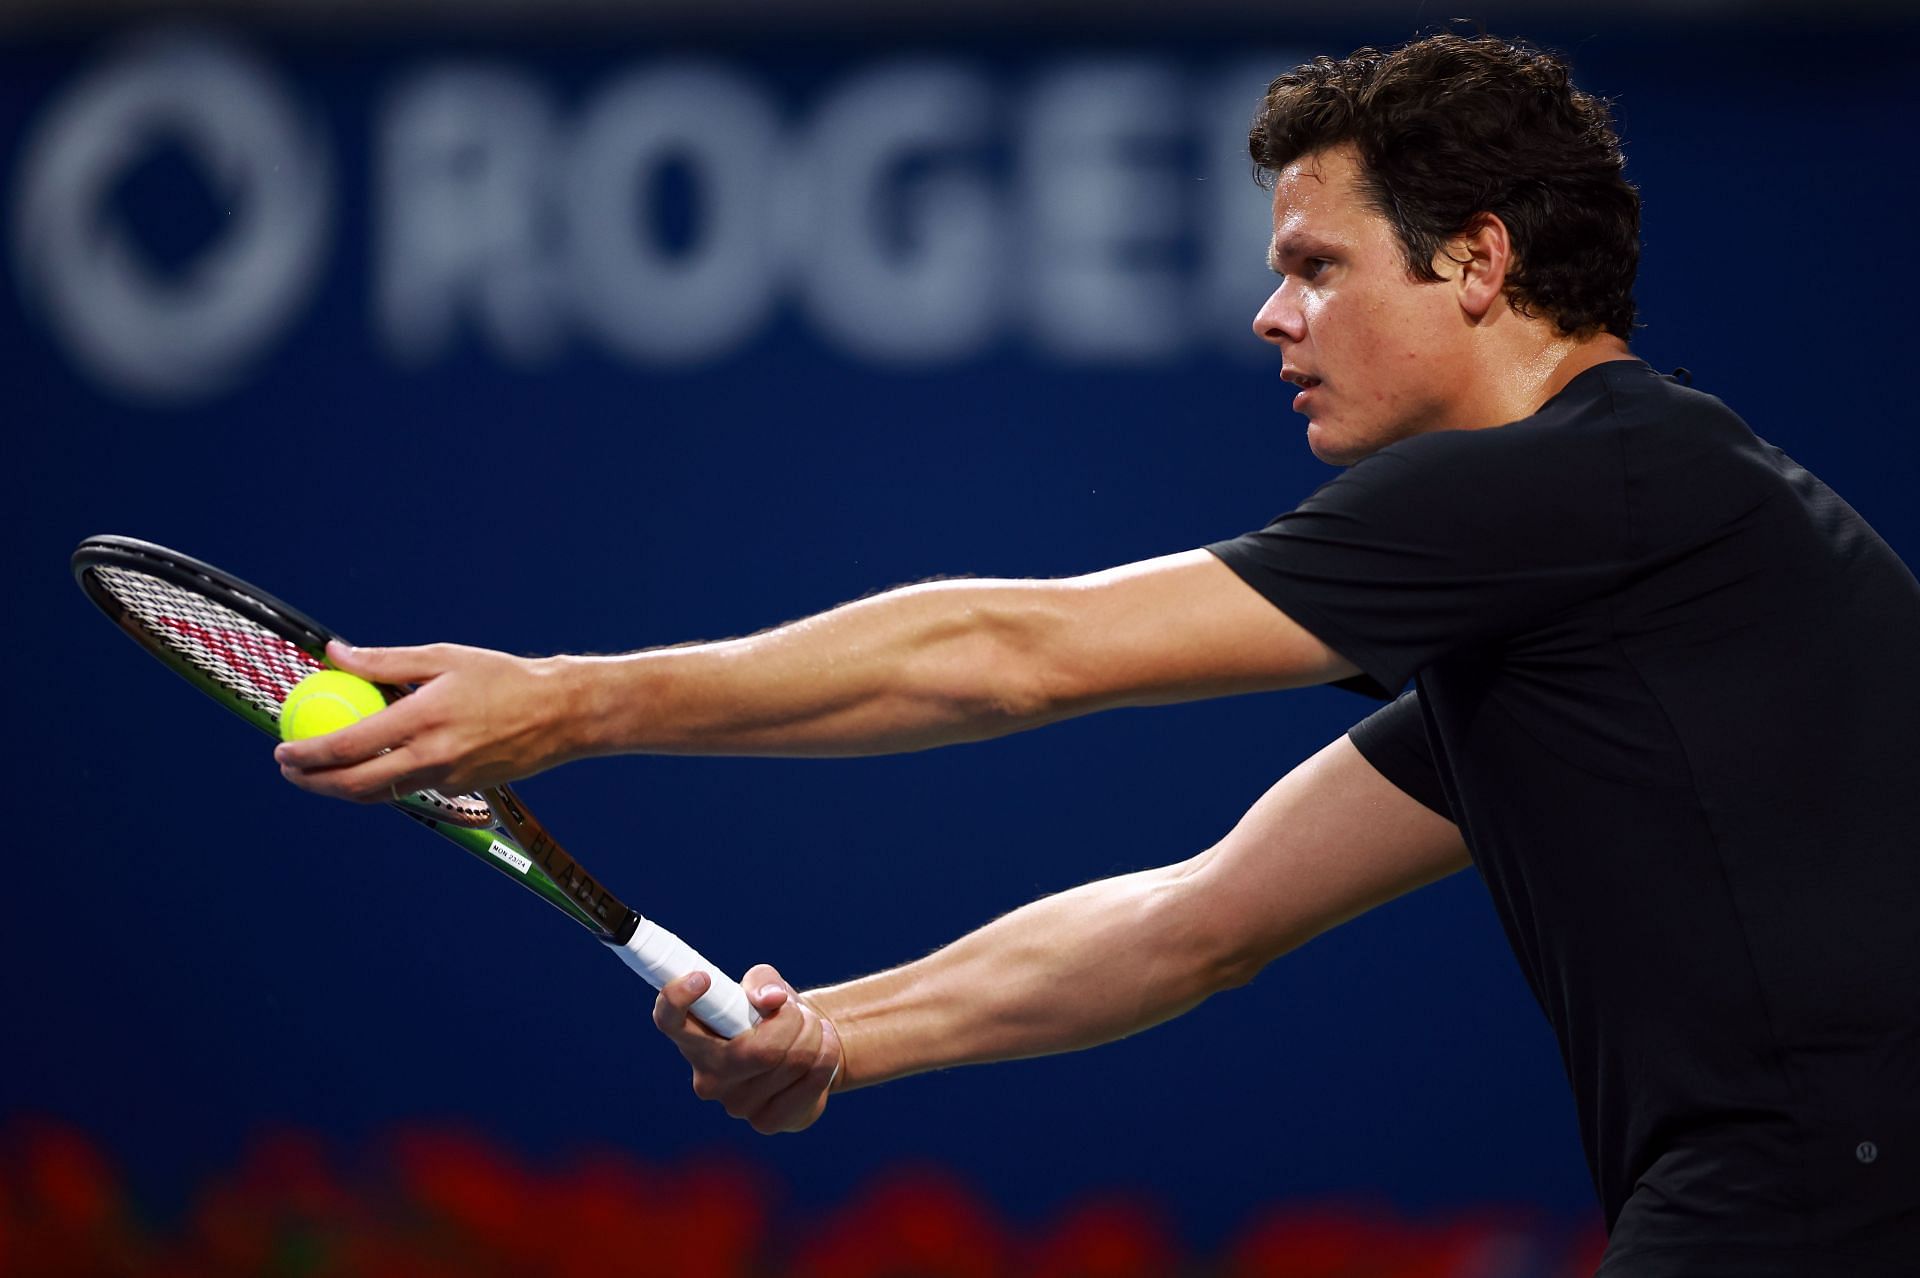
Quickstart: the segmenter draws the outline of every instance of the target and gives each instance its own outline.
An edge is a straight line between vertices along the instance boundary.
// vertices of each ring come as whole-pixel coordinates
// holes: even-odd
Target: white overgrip
[[[656,990],[696,969],[707,974],[711,983],[707,992],[692,1005],[693,1014],[715,1032],[732,1039],[758,1023],[760,1018],[750,1005],[741,986],[668,929],[642,917],[633,936],[623,945],[609,946]]]

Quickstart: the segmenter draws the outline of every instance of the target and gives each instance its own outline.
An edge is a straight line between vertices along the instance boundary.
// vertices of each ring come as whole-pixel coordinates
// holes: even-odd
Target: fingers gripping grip
[[[671,931],[643,918],[633,936],[624,944],[610,947],[657,990],[691,971],[704,971],[712,981],[709,990],[691,1006],[693,1014],[715,1032],[732,1039],[758,1023],[760,1017],[751,1007],[741,987]]]

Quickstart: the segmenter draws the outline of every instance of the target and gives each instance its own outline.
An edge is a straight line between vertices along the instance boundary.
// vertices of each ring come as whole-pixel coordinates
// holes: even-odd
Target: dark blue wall
[[[1373,1194],[1413,1212],[1495,1200],[1588,1214],[1592,1201],[1554,1048],[1471,873],[1359,919],[1179,1022],[1096,1054],[951,1073],[845,1098],[804,1138],[764,1141],[690,1097],[681,1061],[647,1024],[647,992],[567,924],[384,813],[322,803],[279,784],[263,741],[203,704],[99,620],[65,576],[73,542],[109,530],[171,544],[248,577],[365,643],[453,639],[521,651],[608,650],[742,632],[928,574],[1058,575],[1191,547],[1260,524],[1326,478],[1244,323],[1264,292],[1259,194],[1232,153],[1253,99],[1221,96],[1306,56],[1409,35],[1406,24],[1363,30],[916,35],[903,83],[944,63],[959,114],[879,169],[875,242],[832,260],[820,191],[860,142],[849,89],[902,54],[880,38],[651,39],[643,33],[354,35],[213,29],[44,35],[0,47],[0,185],[8,221],[0,320],[10,472],[3,528],[10,583],[9,882],[0,899],[0,1114],[51,1113],[93,1131],[162,1207],[267,1122],[322,1129],[351,1144],[409,1116],[457,1117],[533,1156],[611,1141],[651,1158],[725,1146],[773,1166],[804,1201],[835,1202],[879,1169],[923,1158],[959,1167],[1018,1220],[1100,1187],[1157,1185],[1184,1230],[1207,1240],[1281,1196]],[[1040,893],[1202,849],[1278,776],[1368,710],[1357,697],[1320,690],[1102,717],[1007,741],[871,762],[615,760],[570,767],[524,787],[552,827],[613,885],[736,971],[764,959],[813,984],[903,961]],[[1920,447],[1908,398],[1919,62],[1912,34],[1671,28],[1537,31],[1572,54],[1581,82],[1613,97],[1646,206],[1640,354],[1662,368],[1681,364],[1849,498],[1904,556],[1920,554]],[[248,82],[225,110],[285,109],[291,183],[195,157],[190,126],[162,127],[79,204],[66,119],[168,62],[151,40],[174,39]],[[584,139],[619,87],[696,63],[737,82],[781,124],[717,170],[672,162],[629,191],[627,223],[569,224],[593,182],[622,178]],[[596,294],[594,234],[691,254],[730,216],[757,259],[682,351],[672,318]],[[382,159],[423,77],[478,68],[548,131],[460,177],[458,149]],[[233,322],[115,311],[102,281],[135,279],[171,306],[244,227],[285,236],[290,267],[254,264]],[[405,256],[476,215],[500,242],[404,307]],[[952,231],[962,267],[891,295],[857,269]],[[1149,106],[1117,143],[1085,114],[1144,93]],[[480,212],[396,206],[479,189],[507,192]],[[271,187],[312,236],[259,221]],[[147,331],[162,354],[86,353]],[[386,217],[426,218],[424,240],[396,242]],[[900,332],[858,318],[902,305]],[[444,139],[461,113],[412,123]],[[829,107],[852,116],[830,147]],[[1091,217],[1092,247],[1062,232]]]

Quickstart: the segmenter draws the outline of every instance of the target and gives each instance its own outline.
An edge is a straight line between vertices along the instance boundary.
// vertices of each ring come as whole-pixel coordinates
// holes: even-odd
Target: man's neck
[[[1558,338],[1542,342],[1508,356],[1489,368],[1484,394],[1472,401],[1467,429],[1491,427],[1518,421],[1534,414],[1581,373],[1597,364],[1634,358],[1625,341],[1610,334],[1584,340]]]
[[[1602,335],[1577,344],[1553,365],[1539,388],[1532,411],[1536,411],[1562,390],[1577,376],[1588,369],[1602,363],[1636,359],[1623,339],[1611,334]]]

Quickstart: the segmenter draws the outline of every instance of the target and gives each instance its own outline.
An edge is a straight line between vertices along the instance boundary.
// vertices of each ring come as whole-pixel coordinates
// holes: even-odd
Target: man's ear
[[[1497,215],[1486,212],[1475,215],[1462,233],[1449,240],[1442,252],[1451,267],[1449,274],[1463,311],[1475,322],[1485,319],[1504,294],[1508,275],[1514,264],[1512,241],[1507,228]]]

